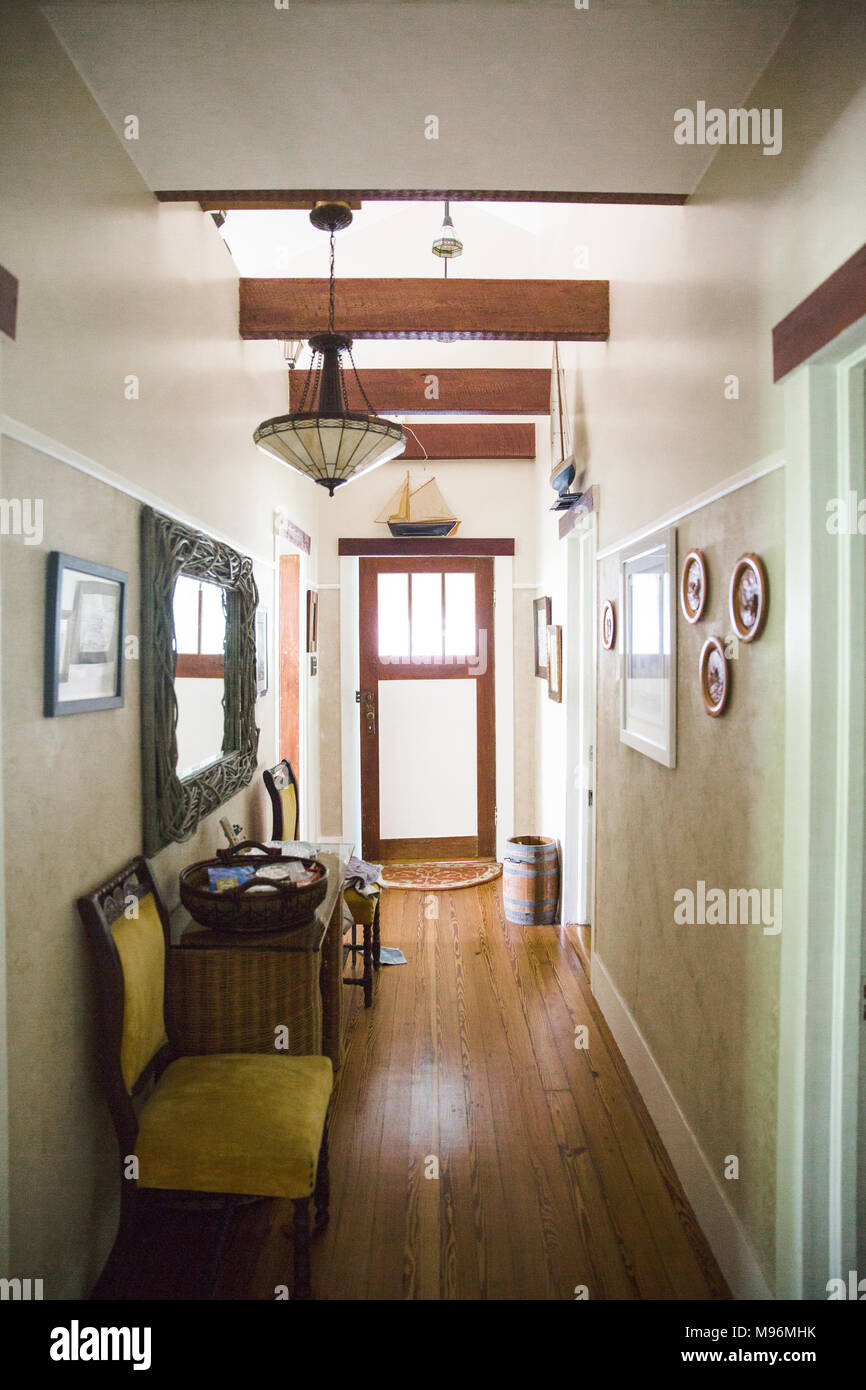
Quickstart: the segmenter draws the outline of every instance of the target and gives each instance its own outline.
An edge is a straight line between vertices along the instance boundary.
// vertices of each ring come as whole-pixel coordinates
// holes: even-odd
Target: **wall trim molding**
[[[703,493],[697,495],[680,507],[662,515],[649,524],[598,551],[596,559],[600,561],[618,552],[633,543],[643,540],[662,528],[675,524],[695,512],[785,466],[784,450],[778,450]]]
[[[751,1300],[772,1300],[773,1296],[740,1219],[729,1202],[718,1179],[679,1105],[638,1026],[600,957],[595,952],[592,957],[592,990],[660,1136],[708,1242],[736,1299]]]
[[[200,531],[212,538],[224,543],[253,560],[255,564],[271,570],[275,568],[274,561],[253,552],[235,539],[217,530],[194,515],[178,510],[159,495],[138,486],[90,457],[7,415],[0,413],[0,434],[57,460],[159,511],[170,518]]]

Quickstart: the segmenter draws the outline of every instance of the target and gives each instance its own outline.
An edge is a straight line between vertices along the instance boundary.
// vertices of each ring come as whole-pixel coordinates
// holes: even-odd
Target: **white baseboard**
[[[719,1181],[680,1108],[644,1037],[598,955],[592,957],[592,990],[658,1131],[703,1232],[720,1266],[735,1299],[750,1300],[769,1300],[773,1297],[742,1224],[729,1202]]]

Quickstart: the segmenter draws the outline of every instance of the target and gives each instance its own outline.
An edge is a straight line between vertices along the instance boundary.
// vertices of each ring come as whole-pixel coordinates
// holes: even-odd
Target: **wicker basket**
[[[230,851],[220,851],[217,859],[197,862],[184,869],[179,876],[181,901],[195,921],[202,925],[216,930],[241,934],[285,931],[308,923],[327,894],[328,870],[315,859],[295,860],[316,875],[312,881],[304,885],[261,877],[259,871],[271,865],[286,862],[280,852],[251,841],[235,847]],[[208,869],[228,866],[256,867],[257,872],[243,884],[217,892],[210,888]],[[264,851],[253,856],[239,852],[250,848]]]

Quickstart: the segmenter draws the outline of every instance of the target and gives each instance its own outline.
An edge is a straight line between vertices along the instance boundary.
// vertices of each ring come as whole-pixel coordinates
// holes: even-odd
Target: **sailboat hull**
[[[388,521],[391,536],[398,537],[445,537],[454,533],[459,525],[459,521],[449,520],[437,522]]]
[[[574,459],[570,457],[555,465],[550,476],[550,485],[555,491],[562,493],[571,485],[575,476],[575,466]]]

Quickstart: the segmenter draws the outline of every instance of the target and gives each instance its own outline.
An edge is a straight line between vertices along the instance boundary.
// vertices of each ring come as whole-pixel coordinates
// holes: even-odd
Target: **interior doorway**
[[[361,558],[359,568],[359,637],[362,842],[367,860],[487,858],[496,854],[493,559],[440,557]]]
[[[307,769],[300,766],[300,556],[296,554],[280,554],[279,559],[279,722],[278,753],[279,759],[288,759],[303,787]]]

